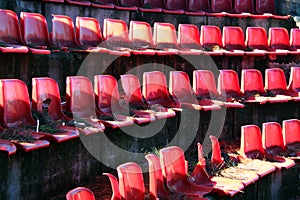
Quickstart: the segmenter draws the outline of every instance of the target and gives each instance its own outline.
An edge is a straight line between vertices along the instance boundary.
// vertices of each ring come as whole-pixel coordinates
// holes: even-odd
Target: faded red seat
[[[201,100],[199,102],[196,95],[193,91],[191,87],[189,78],[187,74],[185,72],[181,71],[171,71],[170,74],[170,78],[169,89],[170,93],[176,101],[180,104],[182,108],[200,110],[205,110],[203,111],[212,110],[217,110],[222,108],[218,105],[211,103],[211,105],[205,104],[203,104]]]
[[[126,100],[130,107],[140,109],[142,110],[149,109],[148,105],[144,102],[141,90],[141,86],[139,80],[136,76],[128,74],[126,75],[121,75],[121,84],[126,96]],[[161,119],[173,117],[177,114],[173,111],[174,110],[163,108],[162,110],[162,108],[153,112],[154,111],[151,111],[157,119]]]
[[[299,150],[300,144],[300,120],[298,119],[288,119],[290,120],[285,120],[282,122],[283,132],[283,138],[284,144],[288,150],[296,150],[296,154],[299,158],[300,154],[300,151],[296,149],[298,148]]]
[[[155,199],[159,198],[163,199],[167,199],[169,198],[169,194],[164,185],[164,182],[162,173],[162,169],[160,163],[159,157],[157,155],[153,154],[148,154],[144,157],[146,158],[148,162],[149,174],[149,191],[150,199]]]
[[[263,147],[268,154],[273,155],[283,155],[286,151],[285,144],[284,146],[283,138],[282,129],[279,123],[275,122],[266,122],[262,124],[262,141]],[[280,163],[276,163],[275,166],[278,168],[283,168],[287,169],[292,167],[296,164],[295,163],[292,159],[286,158],[286,156],[281,158],[285,159]]]
[[[133,120],[135,123],[140,124],[148,123],[155,120],[155,116],[150,114],[152,113],[135,110],[129,110],[129,107],[125,108],[120,106],[120,100],[117,80],[112,76],[110,75],[97,75],[95,76],[94,77],[94,91],[96,98],[96,105],[97,109],[101,112],[106,114],[115,116],[117,118],[122,118],[126,121],[128,121],[128,122]],[[134,116],[136,117],[129,117],[131,111]]]
[[[89,189],[85,187],[78,187],[76,188],[75,188],[69,191],[66,195],[66,199],[69,200],[95,200],[95,197],[93,192]]]
[[[203,53],[203,49],[200,44],[200,37],[199,30],[197,26],[192,24],[179,24],[178,29],[178,43],[181,48],[188,49],[193,52],[196,54],[194,55],[199,55]]]
[[[45,17],[42,15],[37,13],[33,13],[21,12],[20,15],[20,25],[22,37],[25,43],[29,48],[30,52],[34,54],[50,54],[50,50],[46,49],[51,46],[48,29],[47,23]]]
[[[119,183],[116,177],[113,175],[109,173],[103,173],[103,175],[107,176],[109,178],[111,185],[112,192],[112,196],[111,199],[114,200],[121,200],[121,196],[119,188]]]
[[[18,17],[16,13],[10,10],[8,10],[0,9],[0,19],[1,17],[0,26],[0,42],[4,44],[0,46],[0,51],[3,53],[28,53],[29,51],[28,47],[24,46],[24,42],[23,42],[21,37],[19,24]]]
[[[119,188],[120,194],[123,200],[124,199],[141,200],[145,198],[145,191],[143,175],[141,167],[137,164],[133,162],[129,162],[118,166],[117,169],[119,180]]]

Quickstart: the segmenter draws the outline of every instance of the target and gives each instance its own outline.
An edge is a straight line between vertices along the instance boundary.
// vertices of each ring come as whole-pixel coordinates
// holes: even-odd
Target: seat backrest
[[[260,94],[261,95],[265,93],[264,88],[263,78],[261,72],[255,69],[244,69],[242,70],[241,81],[241,91],[243,94],[250,95]]]
[[[162,72],[158,71],[152,71],[150,72],[144,72],[143,77],[143,95],[148,105],[153,105],[159,103],[157,104],[164,102],[165,100],[169,101],[169,93],[167,88],[167,84],[165,75]]]
[[[198,102],[196,96],[193,92],[192,88],[190,84],[190,80],[188,76],[185,72],[181,71],[172,71],[170,72],[169,87],[169,91],[172,96],[176,97],[177,100],[181,103],[191,103],[198,104]]]
[[[51,39],[53,44],[58,47],[67,47],[74,48],[78,47],[78,45],[75,36],[74,25],[72,20],[69,16],[61,15],[51,15],[53,16],[52,21],[52,30]]]
[[[95,3],[104,4],[110,4],[115,5],[119,5],[119,4],[118,0],[94,0]]]
[[[282,28],[276,28],[273,27],[269,28],[269,46],[274,49],[285,49],[289,50],[290,48],[290,43],[289,34],[287,30],[288,29]]]
[[[202,11],[206,12],[210,12],[210,1],[208,0],[200,0],[202,1],[196,0],[189,0],[188,3],[188,8],[190,11],[197,12]]]
[[[199,30],[197,26],[193,24],[179,24],[178,29],[178,42],[180,47],[185,48],[197,49],[201,49],[200,41],[200,37]]]
[[[66,199],[69,200],[95,200],[95,197],[93,192],[89,189],[85,187],[77,187],[77,188],[70,190],[66,195]]]
[[[40,77],[38,78],[32,78],[32,109],[41,112],[45,109],[42,108],[47,105],[47,113],[50,118],[54,120],[65,119],[67,118],[63,113],[61,106],[61,101],[59,88],[57,83],[54,79],[47,77]]]
[[[268,40],[266,30],[262,27],[247,27],[246,32],[246,46],[250,48],[255,49],[268,50]]]
[[[96,107],[103,112],[111,114],[114,111],[119,110],[120,105],[119,102],[120,96],[119,98],[119,93],[117,81],[113,76],[109,75],[95,75],[94,78],[94,90],[96,102]]]
[[[231,13],[233,12],[232,1],[230,0],[211,0],[211,8],[212,12],[227,12]]]
[[[203,46],[205,48],[211,48],[214,46],[223,47],[222,42],[222,36],[220,28],[216,26],[208,25],[202,25],[201,27],[200,40],[201,46]]]
[[[300,29],[298,28],[292,28],[290,32],[290,46],[293,48],[300,49]]]
[[[160,8],[164,9],[165,8],[164,4],[164,0],[144,0],[144,4],[143,2],[144,7],[151,8]]]
[[[27,126],[31,126],[36,124],[31,114],[30,101],[27,87],[25,83],[20,80],[16,79],[0,79],[0,123],[4,124],[7,127],[11,128]]]
[[[168,23],[156,22],[154,24],[154,29],[153,38],[154,42],[157,47],[162,49],[165,48],[173,48],[177,49],[178,47],[177,41],[176,30],[173,24]]]
[[[193,89],[197,96],[197,97],[212,98],[213,96],[217,96],[219,95],[216,87],[215,77],[213,73],[211,71],[207,70],[194,70],[193,73]]]
[[[259,127],[255,125],[246,125],[241,127],[241,139],[240,154],[246,157],[250,158],[254,158],[258,157],[259,154],[264,154],[264,150],[262,144],[262,139],[261,132]]]
[[[183,0],[165,0],[165,8],[171,10],[186,10],[187,8],[187,1]]]
[[[275,122],[264,122],[262,126],[262,140],[263,148],[269,153],[274,154],[278,154],[286,149],[283,141],[283,137],[281,125],[279,123]]]
[[[300,120],[298,119],[290,119],[288,120],[284,120],[282,123],[283,133],[284,145],[287,146],[297,143],[300,144]]]
[[[154,47],[153,37],[152,34],[152,30],[150,24],[146,22],[138,21],[130,21],[129,38],[133,47],[143,48],[148,47]]]
[[[237,13],[244,13],[242,12],[251,13],[255,13],[254,5],[253,0],[234,0],[234,11]]]
[[[222,158],[221,153],[220,145],[218,140],[219,139],[212,135],[208,136],[210,137],[212,145],[212,154],[211,159],[212,163],[214,166],[218,166],[222,163],[224,159]]]
[[[143,7],[143,1],[141,0],[120,0],[119,3],[120,1],[120,5],[125,6],[130,6]]]
[[[66,111],[73,113],[73,117],[84,118],[90,118],[91,116],[96,117],[95,97],[94,96],[93,87],[91,81],[91,80],[86,77],[80,76],[70,76],[66,78]]]
[[[291,67],[289,81],[288,90],[292,92],[296,92],[299,93],[300,91],[300,67]]]
[[[180,147],[175,146],[171,146],[171,147],[164,148],[160,150],[160,161],[162,169],[162,173],[168,185],[169,180],[170,181],[178,181],[184,179],[187,173],[186,169],[184,152],[183,151]]]
[[[134,75],[128,74],[124,75],[121,75],[121,82],[123,90],[126,96],[128,104],[137,105],[143,104],[143,101],[141,87],[138,77]]]
[[[259,14],[270,13],[274,14],[275,13],[275,9],[274,0],[256,0],[255,4],[256,6],[256,12]]]
[[[148,154],[144,157],[147,159],[149,168],[149,189],[150,199],[153,200],[157,199],[158,198],[166,198],[168,195],[168,193],[164,186],[163,176],[159,158],[157,155],[153,154]]]
[[[81,17],[77,16],[76,19],[76,37],[78,42],[81,46],[88,47],[95,47],[99,45],[103,40],[102,38],[102,34],[100,26],[98,20],[94,18],[86,17]]]
[[[106,175],[109,179],[111,184],[112,192],[113,193],[111,199],[112,200],[121,200],[121,195],[119,189],[119,183],[116,177],[113,175],[109,173],[103,173],[103,175]]]
[[[21,36],[19,24],[18,17],[16,13],[10,10],[8,10],[0,9],[0,42],[10,44],[23,44],[23,42],[21,38]]]
[[[122,20],[116,19],[110,19],[106,18],[105,20],[104,18],[103,29],[103,36],[107,45],[113,47],[127,47],[131,44],[130,43],[128,32],[128,28],[126,22]]]
[[[287,91],[287,85],[285,75],[283,70],[279,68],[271,68],[265,70],[265,87],[267,91],[273,91],[279,94],[281,93],[279,92]]]
[[[141,200],[145,198],[145,190],[143,176],[141,168],[138,164],[132,162],[128,162],[117,167],[117,169],[119,180],[119,186],[120,192],[122,199],[129,200]]]
[[[34,13],[22,12],[20,14],[20,25],[22,37],[25,43],[25,44],[29,45],[46,46],[50,46],[50,42],[48,28],[47,22],[44,16],[38,13]]]
[[[220,72],[218,80],[218,91],[221,95],[222,94],[226,95],[226,97],[239,97],[241,94],[238,75],[234,70],[220,70]]]
[[[233,26],[224,26],[223,29],[223,36],[222,34],[223,40],[223,45],[226,49],[233,50],[245,50],[245,44],[244,35],[243,31],[241,27]]]

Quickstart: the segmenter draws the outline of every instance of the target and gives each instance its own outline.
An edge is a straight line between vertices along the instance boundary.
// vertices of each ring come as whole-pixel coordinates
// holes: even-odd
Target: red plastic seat
[[[150,200],[156,200],[157,198],[164,199],[168,199],[169,195],[167,191],[164,186],[164,182],[163,178],[162,171],[159,158],[157,155],[153,154],[148,154],[144,157],[147,159],[149,168],[149,190]]]
[[[197,97],[193,91],[191,87],[189,78],[187,74],[185,72],[181,71],[171,71],[170,74],[170,80],[169,89],[170,93],[174,98],[181,106],[183,108],[208,111],[206,110],[216,110],[221,109],[221,107],[217,105],[212,103],[211,105],[203,104],[201,100],[199,101],[198,102]]]
[[[106,46],[115,51],[110,51],[111,54],[115,55],[126,56],[130,56],[130,54],[131,50],[129,49],[130,45],[130,42],[128,34],[128,30],[126,22],[122,20],[114,19],[110,19],[106,18],[105,20],[104,18],[103,29],[103,36],[105,40],[104,43]]]
[[[186,6],[187,1],[177,0],[165,0],[165,9],[163,11],[164,13],[173,14],[184,14],[184,12],[187,8],[187,4]]]
[[[143,8],[139,8],[140,11],[145,12],[162,12],[162,10],[163,10],[165,6],[164,5],[164,0],[144,0],[143,3]]]
[[[285,102],[288,100],[290,100],[299,101],[300,99],[298,96],[294,97],[293,97],[289,95],[293,95],[287,91],[287,85],[285,75],[283,70],[279,68],[273,68],[271,69],[266,69],[265,72],[265,89],[275,95],[279,98],[282,98],[282,101]]]
[[[124,118],[126,122],[129,122],[133,120],[135,123],[140,124],[148,123],[155,120],[155,116],[150,114],[152,113],[147,112],[131,110],[135,116],[136,117],[129,117],[127,116],[131,113],[130,112],[128,108],[121,107],[120,103],[119,102],[120,100],[117,80],[112,76],[110,75],[98,75],[94,76],[94,85],[95,83],[94,91],[96,98],[96,107],[102,112],[109,115],[112,115]]]
[[[140,21],[130,21],[129,37],[133,51],[132,49],[132,53],[135,55],[153,55],[157,52],[155,50],[149,49],[147,48],[154,48],[154,44],[153,39],[151,27],[149,23]]]
[[[92,7],[100,8],[105,9],[114,9],[115,7],[115,5],[119,5],[118,1],[116,0],[93,0],[91,4]]]
[[[243,56],[244,54],[250,56],[263,56],[266,54],[265,53],[253,50],[251,51],[246,51],[246,49],[244,37],[244,33],[241,27],[231,26],[224,26],[223,29],[223,46],[230,52],[225,52],[225,55],[239,56]]]
[[[7,152],[8,156],[15,154],[17,150],[16,146],[11,142],[7,140],[0,139],[0,151],[2,152],[4,152],[2,151]],[[0,126],[0,131],[3,132],[2,126],[1,128]]]
[[[29,47],[31,53],[36,54],[50,54],[50,50],[46,49],[51,46],[49,36],[47,24],[45,17],[42,15],[37,13],[33,13],[21,12],[20,15],[20,25],[22,37],[26,45],[31,46],[30,49]]]
[[[219,17],[226,15],[232,17],[244,18],[250,16],[250,14],[248,13],[237,13],[239,14],[234,13],[233,5],[231,0],[211,0],[211,11],[213,12],[212,14],[208,14],[208,16],[221,16]]]
[[[139,7],[143,7],[143,1],[141,0],[121,0],[119,1],[121,6],[126,7],[130,7],[131,9],[135,8],[136,11]]]
[[[28,47],[24,46],[24,44],[21,37],[19,24],[18,19],[18,17],[16,13],[10,10],[8,10],[0,9],[0,19],[1,17],[0,24],[0,42],[4,44],[0,46],[0,51],[3,53],[27,53],[29,52]]]
[[[290,32],[290,46],[298,51],[300,51],[300,29],[298,28],[292,28]]]
[[[246,70],[242,70],[241,83],[241,89],[242,93],[246,96],[247,100],[245,101],[249,103],[254,102],[256,102],[262,104],[269,102],[272,103],[281,103],[286,101],[289,99],[284,100],[283,98],[266,96],[267,95],[264,89],[263,78],[261,72],[255,69],[244,69]]]
[[[74,29],[74,25],[72,20],[69,16],[61,15],[51,15],[53,16],[52,21],[52,33],[50,34],[50,38],[53,44],[57,47],[64,51],[72,50],[73,51],[83,51],[84,53],[84,50],[79,50],[79,45],[76,40]]]
[[[70,121],[71,119],[64,114],[62,110],[61,100],[60,93],[57,82],[53,79],[48,77],[41,77],[37,78],[32,78],[32,110],[34,110],[42,113],[46,111],[47,116],[56,121],[61,120]],[[76,128],[81,133],[87,135],[98,132],[103,132],[104,126],[96,125],[93,130],[85,128],[81,128],[77,125]],[[78,133],[74,134],[74,128],[72,127],[64,126],[60,128],[71,131],[69,136],[71,140],[72,137],[78,137]],[[68,137],[63,138],[68,140]],[[44,103],[48,101],[51,103]]]
[[[133,121],[123,121],[101,120],[97,120],[97,117],[101,118],[101,117],[105,118],[107,116],[102,113],[97,112],[95,104],[95,98],[91,81],[87,78],[82,76],[68,76],[67,79],[67,87],[66,94],[67,92],[66,101],[66,110],[73,115],[73,118],[78,119],[86,120],[90,124],[94,126],[98,126],[99,128],[103,128],[103,124],[106,126],[113,128],[118,128],[123,126],[127,126],[133,124]]]
[[[95,197],[93,192],[89,189],[85,187],[78,187],[76,188],[75,188],[69,191],[66,195],[66,199],[69,200],[95,200]]]
[[[112,200],[121,200],[121,195],[119,189],[119,183],[116,177],[113,175],[109,173],[103,173],[103,175],[106,175],[109,179],[111,184],[112,192],[113,193],[111,199]]]
[[[143,95],[148,105],[151,106],[158,104],[165,107],[170,108],[178,108],[179,106],[176,102],[171,99],[167,88],[166,78],[164,74],[162,72],[158,71],[153,71],[149,72],[144,72],[143,77]]]
[[[73,5],[86,6],[90,6],[91,4],[91,2],[84,0],[65,0],[66,3]]]
[[[76,37],[79,44],[90,52],[99,52],[108,53],[108,49],[104,48],[101,47],[101,44],[103,41],[101,30],[98,20],[94,18],[86,17],[81,17],[77,16],[76,19]]]
[[[122,199],[135,200],[141,200],[145,199],[145,191],[143,175],[141,168],[138,164],[131,162],[129,162],[118,166],[117,169],[119,180],[119,188]]]
[[[269,44],[270,48],[275,49],[279,52],[279,51],[286,52],[289,54],[294,55],[298,55],[300,54],[297,50],[293,49],[291,49],[290,42],[289,34],[286,28],[276,28],[272,27],[270,28],[269,29]]]
[[[263,147],[268,154],[273,155],[280,155],[286,151],[285,144],[284,146],[283,138],[282,129],[279,123],[275,122],[267,122],[262,124],[262,141]],[[296,164],[295,163],[292,159],[286,158],[282,158],[285,160],[281,162],[274,165],[278,168],[285,168],[287,169],[292,167]]]
[[[236,108],[242,108],[245,106],[242,104],[237,102],[241,97],[242,99],[242,95],[239,83],[238,74],[233,70],[219,70],[220,72],[218,80],[218,92],[226,97],[226,99],[228,102],[232,102],[236,104]]]
[[[208,51],[206,53],[211,56],[219,56],[223,55],[224,49],[222,50],[223,47],[222,42],[222,37],[220,28],[216,26],[206,25],[202,25],[201,28],[200,38],[200,42],[202,47]]]
[[[250,13],[254,14],[255,12],[254,4],[253,0],[234,0],[234,6],[233,4],[234,10],[237,13]]]
[[[288,91],[292,93],[295,93],[295,96],[300,96],[300,67],[291,67],[289,80]]]
[[[192,24],[179,24],[178,29],[178,41],[180,48],[191,49],[192,50],[189,50],[195,53],[195,55],[199,55],[203,53],[202,49],[203,49],[200,44],[200,37],[199,30],[197,26]]]
[[[149,107],[145,104],[142,96],[141,87],[139,80],[136,76],[128,74],[126,75],[121,75],[121,84],[126,96],[126,100],[130,107],[136,108],[139,109],[141,108],[142,110]],[[176,114],[173,110],[169,109],[160,109],[160,111],[158,110],[153,113],[156,118],[159,119],[174,117]]]
[[[187,9],[189,10],[185,12],[186,14],[191,15],[205,15],[206,12],[210,12],[210,4],[209,0],[201,0],[203,1],[195,0],[189,0],[187,4]]]
[[[283,132],[284,145],[290,150],[294,150],[300,147],[300,120],[298,119],[288,119],[290,120],[285,120],[282,122]],[[299,150],[296,152],[298,152],[297,155],[300,156]]]
[[[36,123],[31,115],[30,104],[29,96],[26,84],[20,80],[14,79],[2,79],[0,82],[0,114],[1,118],[0,119],[0,123],[2,123],[5,128],[16,128],[30,126],[36,126]],[[15,140],[10,141],[19,149],[21,149],[26,152],[49,146],[49,142],[45,140],[39,140],[45,135],[32,132],[30,133],[33,139],[33,142],[19,142]],[[22,134],[24,133],[19,131],[17,134]],[[51,138],[53,139],[56,137],[54,136]]]
[[[160,150],[160,163],[161,161],[163,175],[166,182],[167,187],[172,191],[178,192],[188,196],[196,196],[200,198],[204,195],[210,193],[213,189],[213,185],[209,186],[205,185],[199,185],[191,181],[187,176],[186,163],[183,150],[180,147],[172,146],[170,147],[164,148]]]
[[[256,9],[256,13],[261,14],[267,15],[273,18],[278,19],[286,20],[287,19],[291,16],[287,15],[288,16],[282,16],[276,15],[275,10],[275,4],[274,0],[257,0],[255,1]]]

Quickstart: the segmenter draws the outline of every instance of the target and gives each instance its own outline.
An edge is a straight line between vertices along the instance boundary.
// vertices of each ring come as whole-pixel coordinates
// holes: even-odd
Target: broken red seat
[[[203,105],[201,100],[197,100],[197,95],[193,92],[188,75],[185,72],[181,71],[171,71],[170,74],[170,80],[169,89],[170,93],[172,96],[182,108],[190,109],[195,110],[202,110],[206,111],[211,110],[218,110],[222,108],[218,105],[212,103],[211,105],[204,104]]]
[[[163,119],[173,117],[177,114],[173,111],[173,110],[159,106],[157,109],[153,110],[154,108],[151,111],[151,108],[145,103],[142,95],[141,86],[138,77],[134,75],[128,74],[126,75],[121,75],[121,84],[126,96],[126,100],[130,107],[135,108],[138,110],[143,110],[141,111],[152,113],[156,118],[157,119]]]
[[[93,192],[89,189],[85,187],[78,187],[76,188],[75,188],[69,191],[66,195],[66,199],[69,200],[95,200],[95,196]]]
[[[108,115],[121,115],[129,121],[132,120],[136,123],[138,124],[142,124],[151,122],[155,120],[155,116],[152,114],[148,112],[138,111],[132,109],[130,112],[129,107],[122,107],[120,104],[120,98],[117,80],[112,76],[110,75],[95,75],[94,78],[94,91],[96,99],[96,106],[99,111]],[[134,116],[135,117],[131,117],[131,111]]]

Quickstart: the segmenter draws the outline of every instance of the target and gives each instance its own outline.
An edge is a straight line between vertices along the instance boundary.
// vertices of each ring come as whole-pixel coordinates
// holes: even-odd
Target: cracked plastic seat
[[[183,194],[187,196],[203,198],[201,197],[206,194],[210,193],[213,189],[213,185],[209,186],[205,185],[199,185],[190,180],[187,176],[186,162],[185,160],[184,153],[180,147],[173,146],[165,148],[160,150],[160,160],[162,167],[162,172],[167,186],[170,191],[177,192]]]
[[[100,128],[104,125],[113,128],[118,128],[123,126],[127,126],[133,124],[133,121],[127,121],[122,118],[122,121],[112,119],[108,116],[96,110],[95,99],[93,88],[91,81],[87,78],[82,76],[67,76],[66,105],[66,111],[73,114],[73,118],[81,120],[87,121],[87,123]]]
[[[203,53],[203,49],[200,44],[200,39],[199,30],[197,26],[192,24],[179,24],[178,27],[178,43],[181,48],[188,49],[193,52],[196,54],[194,55],[199,55]]]
[[[83,47],[89,52],[107,53],[110,51],[107,49],[100,46],[103,41],[101,30],[98,20],[94,18],[86,17],[81,17],[77,16],[76,19],[76,38],[79,44]]]
[[[49,36],[48,28],[46,20],[44,16],[40,14],[36,13],[21,12],[20,15],[20,25],[22,37],[25,43],[29,48],[30,52],[34,54],[50,54],[50,50],[46,49],[51,46]]]
[[[141,167],[137,164],[133,162],[129,162],[118,166],[117,169],[119,180],[119,189],[122,199],[138,200],[142,200],[145,199],[145,191],[143,175]]]
[[[155,120],[155,116],[148,112],[145,112],[131,109],[130,111],[128,107],[122,107],[120,104],[120,99],[117,80],[112,76],[110,75],[98,75],[94,76],[94,85],[95,83],[94,91],[96,98],[96,106],[99,111],[108,115],[115,115],[119,117],[124,118],[124,120],[129,122],[133,120],[135,123],[140,124],[148,123]],[[134,117],[130,117],[130,112],[131,112],[136,116]]]
[[[89,189],[85,187],[78,187],[76,188],[75,188],[69,191],[66,195],[66,199],[69,200],[95,200],[95,197],[93,192]]]
[[[196,95],[193,91],[191,87],[189,78],[187,74],[185,72],[181,71],[171,71],[170,74],[170,78],[169,89],[170,93],[176,101],[180,104],[182,108],[198,110],[205,110],[203,111],[212,110],[216,110],[221,109],[221,107],[212,103],[211,105],[203,104],[202,105],[201,99],[199,102]]]
[[[129,38],[131,43],[132,49],[132,53],[135,55],[152,55],[156,54],[156,51],[151,48],[155,48],[154,45],[151,27],[149,23],[140,21],[130,21]]]
[[[140,109],[142,110],[149,109],[148,105],[144,102],[141,90],[141,86],[139,80],[136,76],[129,74],[125,74],[127,75],[121,75],[121,84],[126,96],[126,100],[130,107]],[[173,110],[165,108],[161,108],[160,110],[153,111],[149,110],[149,112],[153,113],[156,118],[159,119],[174,117],[176,114]]]
[[[47,116],[56,121],[59,120],[71,121],[72,119],[67,116],[63,113],[61,100],[60,93],[57,82],[53,79],[48,77],[39,77],[37,78],[32,78],[32,109],[41,113],[46,112]],[[75,130],[77,130],[81,133],[87,135],[98,132],[103,132],[104,126],[96,125],[93,129],[83,128],[76,126]],[[74,129],[73,127],[65,126],[61,128],[66,130],[70,129],[70,130]],[[75,135],[73,134],[74,137],[78,136],[78,134]],[[71,133],[70,137],[73,135]]]
[[[264,122],[262,126],[262,141],[263,147],[268,154],[281,156],[286,152],[286,149],[284,145],[283,138],[282,129],[279,123],[275,122]],[[286,158],[290,155],[286,155],[285,157],[281,157],[285,160],[275,165],[278,168],[283,168],[287,169],[292,167],[296,164],[295,163],[292,159]]]
[[[29,126],[36,126],[36,123],[31,115],[30,104],[29,96],[26,84],[20,80],[14,79],[0,79],[0,107],[3,109],[0,109],[0,123],[2,123],[5,128],[17,128]],[[41,148],[48,147],[50,143],[47,141],[41,138],[47,134],[37,133],[33,131],[29,133],[32,136],[33,140],[32,142],[21,142],[12,140],[11,142],[19,149],[21,149],[26,152],[34,150]],[[19,130],[16,134],[27,134]],[[55,139],[55,136],[52,136],[52,139]]]
[[[296,154],[299,158],[300,154],[300,150],[299,152],[300,144],[300,120],[298,119],[288,119],[290,120],[285,120],[282,122],[283,132],[283,138],[284,144],[288,150],[296,150]]]
[[[24,46],[24,42],[22,41],[18,19],[18,17],[16,13],[10,10],[8,10],[0,9],[0,19],[1,17],[0,26],[0,41],[2,44],[0,47],[0,51],[3,53],[28,53],[29,51],[28,47]]]
[[[269,44],[270,48],[274,49],[279,52],[287,52],[287,54],[294,55],[299,55],[300,53],[300,52],[295,49],[292,49],[290,45],[290,41],[289,34],[287,30],[287,29],[281,27],[277,28],[276,27],[273,27],[269,28]]]
[[[236,106],[236,108],[242,108],[245,106],[244,105],[238,102],[242,97],[243,99],[243,95],[242,95],[239,83],[238,74],[233,70],[219,70],[220,72],[218,80],[218,92],[226,97],[227,102],[231,102],[235,104]]]
[[[112,194],[111,200],[121,200],[121,196],[119,188],[119,183],[116,177],[113,175],[109,173],[103,173],[103,175],[107,176],[109,179],[111,184]]]
[[[264,56],[265,54],[264,52],[252,50],[253,51],[247,51],[246,48],[245,43],[243,29],[242,31],[241,27],[233,26],[224,26],[223,29],[223,45],[228,51],[229,49],[229,53],[225,52],[225,55],[242,56],[245,54],[245,55],[250,56]]]
[[[104,42],[105,47],[111,49],[110,54],[114,55],[125,56],[130,56],[131,49],[130,48],[130,42],[128,34],[128,30],[126,22],[122,20],[115,19],[111,19],[105,18],[103,24],[103,37],[105,41]]]
[[[287,100],[291,100],[298,101],[300,100],[300,98],[297,96],[292,97],[293,93],[290,93],[287,89],[287,85],[285,75],[283,70],[279,68],[273,68],[271,69],[266,69],[265,72],[265,87],[267,91],[275,95],[277,96],[275,97],[281,98],[283,102],[287,102]]]
[[[290,72],[289,82],[288,87],[288,91],[295,94],[293,95],[295,96],[300,96],[300,67],[291,67]]]
[[[216,26],[208,25],[203,25],[201,26],[200,41],[201,45],[206,51],[204,52],[208,55],[213,56],[222,56],[225,50],[224,48],[223,50],[222,37],[222,36],[220,28]]]
[[[288,99],[276,97],[267,96],[267,95],[264,88],[263,79],[261,72],[255,69],[244,69],[243,71],[242,69],[241,84],[241,89],[242,93],[246,96],[246,101],[247,103],[251,103],[256,102],[262,104],[269,102],[270,103],[280,103],[288,101]]]
[[[154,200],[158,198],[167,199],[169,198],[169,194],[167,190],[166,190],[164,186],[164,182],[159,157],[154,154],[148,154],[144,157],[147,159],[149,168],[149,189],[150,199],[152,199]]]

